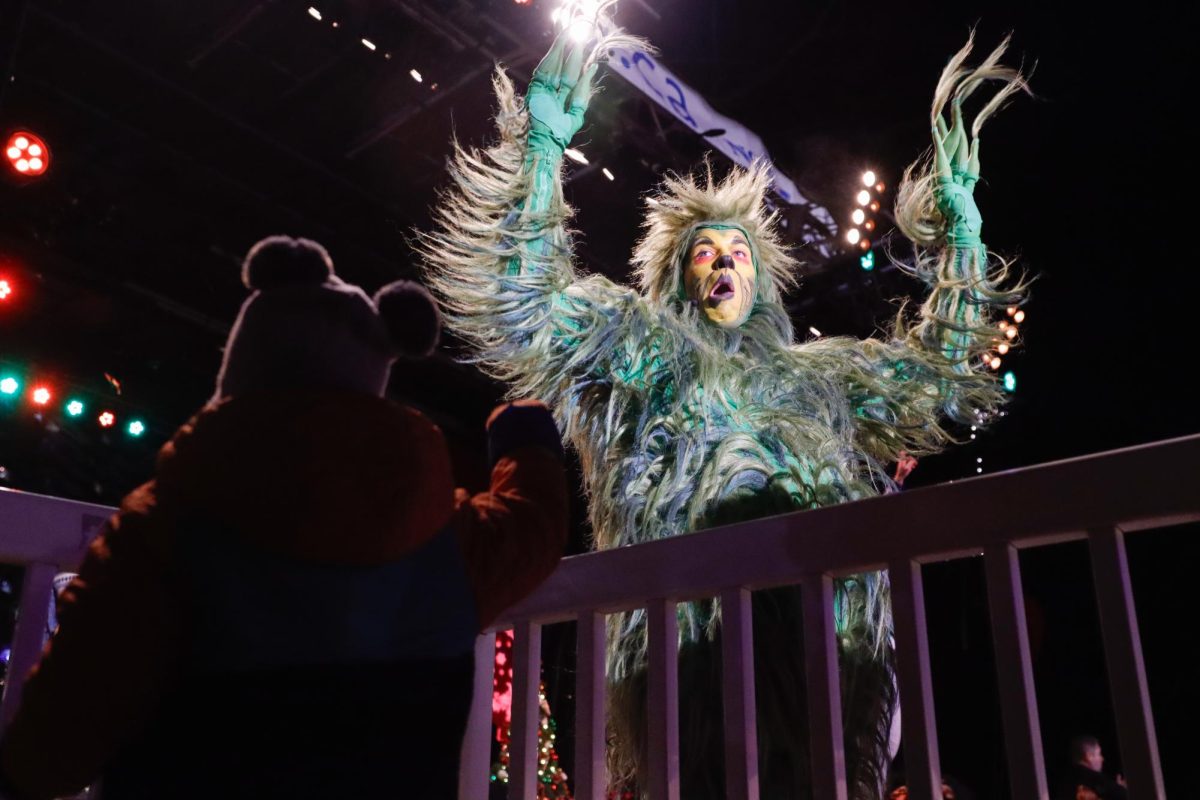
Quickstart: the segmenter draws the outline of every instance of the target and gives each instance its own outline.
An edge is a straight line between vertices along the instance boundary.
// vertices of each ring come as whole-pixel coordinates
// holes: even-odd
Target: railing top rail
[[[77,562],[87,545],[90,536],[102,522],[112,515],[115,509],[106,506],[31,493],[0,487],[0,562],[21,564],[35,562],[48,563],[66,566]]]
[[[505,614],[492,628],[508,628],[518,619],[547,623],[566,620],[585,610],[611,611],[637,607],[649,596],[683,599],[711,596],[731,587],[761,588],[798,582],[804,577],[826,573],[841,574],[884,568],[887,563],[909,558],[926,561],[980,554],[989,545],[1011,543],[1019,548],[1070,540],[1098,527],[1116,526],[1129,531],[1200,520],[1200,434],[819,509],[792,513],[704,531],[677,538],[567,558],[543,586]]]

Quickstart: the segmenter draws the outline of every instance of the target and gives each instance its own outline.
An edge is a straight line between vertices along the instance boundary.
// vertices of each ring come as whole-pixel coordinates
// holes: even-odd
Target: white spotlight
[[[593,34],[594,26],[592,22],[583,16],[578,16],[570,23],[570,37],[577,42],[586,42]]]

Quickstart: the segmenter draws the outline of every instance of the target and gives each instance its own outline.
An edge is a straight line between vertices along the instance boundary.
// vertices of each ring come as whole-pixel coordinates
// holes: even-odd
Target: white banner
[[[699,135],[707,133],[706,140],[738,164],[747,167],[757,158],[769,162],[774,189],[782,199],[791,204],[808,206],[813,216],[828,226],[831,232],[836,232],[836,226],[828,211],[805,198],[790,179],[774,166],[763,142],[756,134],[737,122],[716,112],[699,93],[675,77],[667,68],[645,53],[614,48],[607,65]]]

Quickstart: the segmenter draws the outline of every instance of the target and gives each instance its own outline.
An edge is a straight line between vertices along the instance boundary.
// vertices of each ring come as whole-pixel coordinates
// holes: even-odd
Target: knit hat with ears
[[[315,241],[273,235],[252,246],[243,264],[242,280],[252,293],[242,307],[227,342],[214,399],[233,397],[251,392],[290,389],[327,389],[383,396],[392,364],[398,358],[422,358],[433,352],[438,340],[441,319],[429,293],[421,285],[401,279],[384,287],[371,299],[363,290],[336,277],[328,251]]]

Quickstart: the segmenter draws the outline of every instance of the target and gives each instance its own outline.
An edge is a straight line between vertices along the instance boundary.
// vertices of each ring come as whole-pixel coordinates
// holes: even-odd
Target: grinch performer
[[[899,192],[897,220],[919,252],[913,270],[932,290],[915,321],[898,320],[885,339],[824,338],[798,345],[781,298],[796,268],[763,204],[769,178],[762,164],[717,180],[709,167],[699,178],[671,176],[648,202],[643,236],[633,254],[640,292],[576,270],[561,180],[563,151],[583,124],[599,56],[615,46],[637,46],[626,37],[607,37],[587,53],[560,36],[536,70],[524,101],[501,69],[495,77],[499,142],[484,151],[457,147],[451,169],[453,185],[439,208],[438,229],[422,238],[432,284],[447,309],[448,323],[477,350],[479,362],[517,395],[543,398],[582,459],[596,548],[604,549],[680,535],[715,525],[875,496],[892,486],[886,467],[904,454],[933,454],[952,440],[945,423],[978,424],[995,410],[1003,395],[980,361],[999,336],[989,311],[1018,301],[1018,286],[1006,291],[1007,264],[991,261],[980,237],[981,218],[971,193],[979,175],[980,126],[1024,83],[1019,73],[999,65],[1003,45],[973,69],[966,65],[971,42],[952,58],[938,84],[932,111],[934,150],[910,168]],[[886,575],[849,576],[837,583],[836,623],[841,658],[847,772],[853,798],[875,798],[883,794],[896,701]],[[764,798],[809,797],[799,593],[791,588],[756,593],[754,605],[761,785]],[[715,601],[681,604],[681,794],[688,799],[723,796],[719,661],[720,613]],[[643,610],[610,616],[608,656],[613,744],[609,759],[614,780],[633,786],[649,751],[645,738],[646,627]],[[968,135],[960,104],[991,79],[1002,86],[978,113]]]

